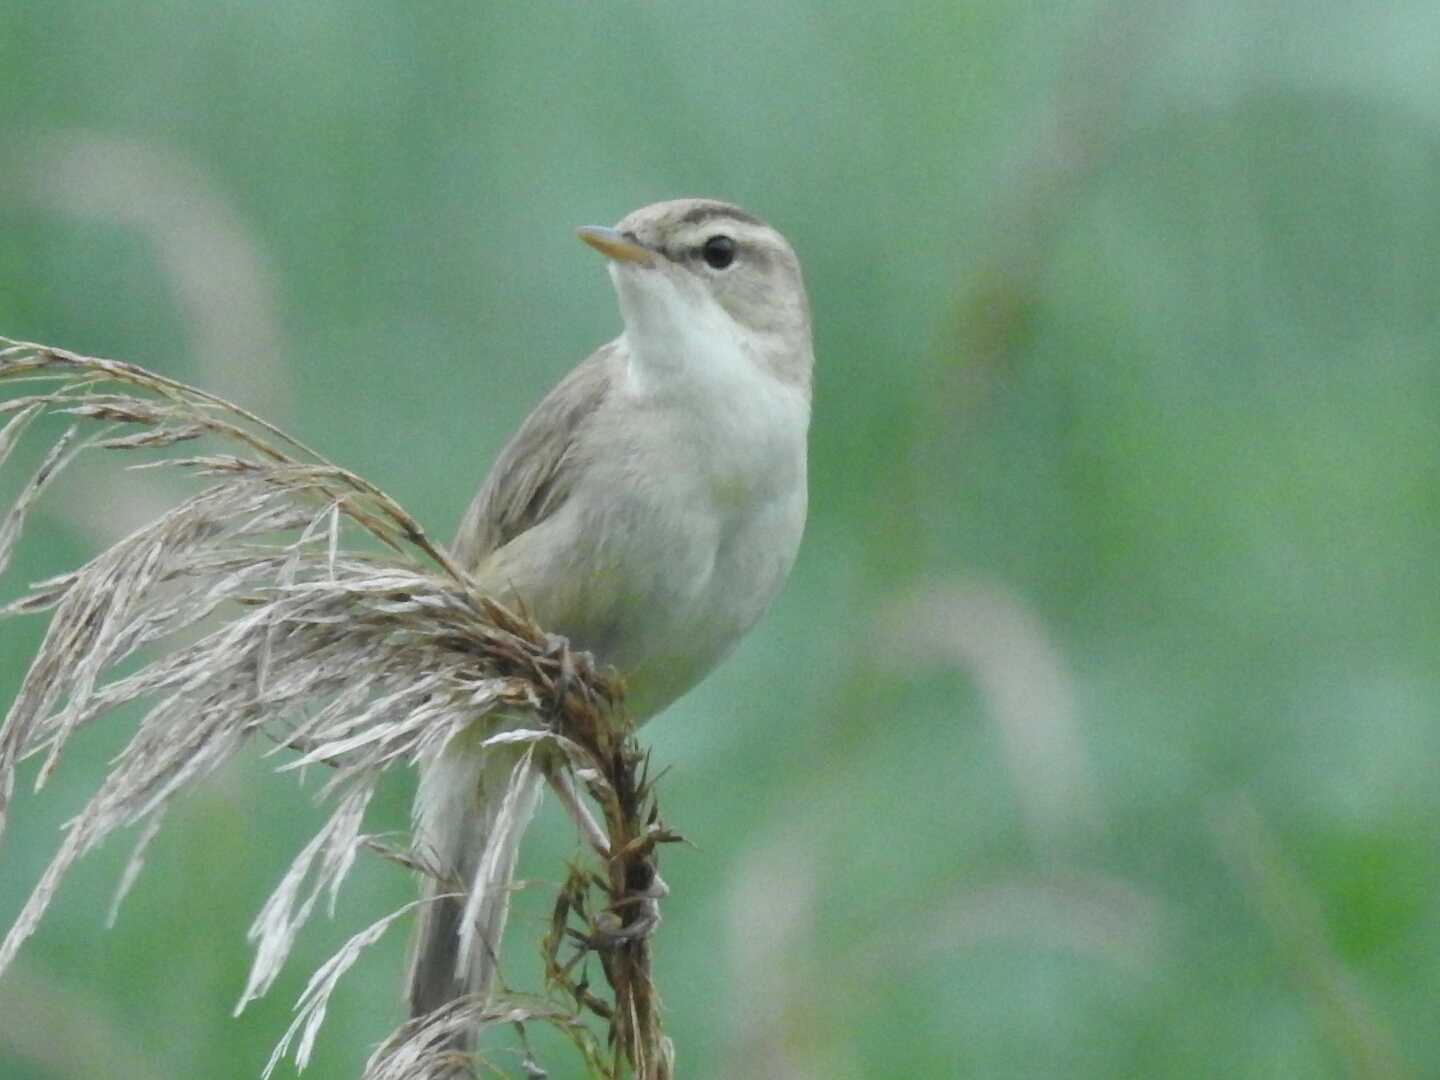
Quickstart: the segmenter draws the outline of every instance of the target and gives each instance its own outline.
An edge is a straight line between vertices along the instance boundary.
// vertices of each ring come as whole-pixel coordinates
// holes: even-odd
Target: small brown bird
[[[607,256],[624,323],[623,333],[579,365],[544,398],[503,451],[458,530],[453,554],[497,600],[524,606],[538,622],[625,676],[628,709],[638,721],[654,715],[696,684],[730,652],[775,598],[796,557],[806,514],[806,450],[813,357],[808,303],[798,260],[784,237],[757,217],[724,202],[684,198],[638,209],[613,228],[583,227],[580,238]],[[423,767],[415,812],[419,842],[448,877],[467,883],[469,897],[436,899],[424,907],[408,989],[412,1016],[424,1016],[461,995],[490,995],[520,837],[540,797],[541,779],[533,776],[503,804],[524,747],[479,745],[498,730],[492,725],[456,738]]]

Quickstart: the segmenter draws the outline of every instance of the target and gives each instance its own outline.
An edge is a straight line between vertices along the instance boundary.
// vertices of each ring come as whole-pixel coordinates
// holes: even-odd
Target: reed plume
[[[68,421],[0,524],[0,573],[7,566],[31,509],[53,481],[86,454],[198,447],[204,452],[164,454],[152,463],[187,472],[198,482],[195,493],[74,571],[43,581],[0,609],[3,617],[49,613],[49,627],[0,729],[0,831],[14,809],[17,766],[39,756],[36,789],[43,786],[76,732],[131,702],[143,705],[139,727],[66,832],[48,867],[0,946],[0,974],[34,930],[70,867],[118,829],[140,825],[140,842],[121,883],[127,888],[168,804],[256,738],[270,742],[281,771],[322,765],[329,771],[319,796],[329,815],[299,853],[249,930],[256,957],[237,1010],[270,988],[307,920],[322,902],[331,909],[358,854],[372,850],[422,874],[437,874],[425,851],[385,843],[364,831],[365,812],[384,773],[422,762],[467,728],[502,710],[512,721],[492,739],[526,743],[535,761],[589,795],[602,813],[609,844],[598,868],[576,865],[558,896],[544,947],[548,985],[528,996],[504,992],[486,1002],[459,1001],[399,1027],[366,1063],[366,1080],[426,1080],[482,1064],[456,1060],[449,1035],[461,1025],[552,1024],[572,1039],[593,1076],[667,1078],[672,1064],[650,976],[648,935],[654,911],[628,901],[654,882],[657,845],[678,838],[661,823],[643,753],[626,723],[618,679],[525,616],[493,602],[394,499],[238,405],[138,366],[0,338],[0,383],[16,394],[0,402],[0,468],[27,431],[48,415]],[[301,1069],[309,1061],[330,993],[365,948],[422,902],[417,901],[357,932],[311,979],[265,1073],[289,1053]],[[602,996],[574,974],[581,957],[597,954],[611,990]],[[609,1025],[605,1039],[586,1026],[587,1017]],[[447,895],[465,890],[465,882],[446,882]]]

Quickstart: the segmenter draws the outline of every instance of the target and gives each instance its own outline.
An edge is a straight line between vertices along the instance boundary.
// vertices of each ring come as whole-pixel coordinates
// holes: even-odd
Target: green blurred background
[[[698,845],[670,851],[657,971],[684,1077],[1372,1077],[1440,1075],[1440,791],[1437,422],[1440,418],[1440,10],[1432,3],[739,3],[110,3],[50,0],[0,7],[0,333],[140,362],[236,398],[378,483],[447,537],[500,445],[545,388],[619,326],[603,267],[571,232],[664,196],[719,195],[762,213],[791,237],[809,272],[818,348],[810,530],[790,587],[734,660],[650,728],[667,817]],[[231,1020],[249,960],[244,929],[320,817],[298,785],[251,755],[175,808],[114,930],[102,929],[127,846],[115,843],[80,867],[0,988],[0,1077],[255,1077],[312,968],[347,936],[412,894],[398,869],[363,862],[332,921],[317,920],[269,998]],[[35,522],[2,594],[87,556],[179,495],[177,479],[74,475]],[[58,836],[126,732],[123,721],[89,733],[42,795],[20,797],[0,858],[0,924],[14,917]],[[393,931],[337,992],[309,1077],[351,1077],[397,1021],[405,933]],[[553,882],[576,842],[553,804],[535,832],[524,873]],[[8,700],[43,629],[32,619],[0,630],[0,689]],[[538,887],[513,924],[520,940],[539,938],[546,897]],[[543,1036],[536,1048],[553,1077],[579,1075],[576,1058]],[[405,822],[409,778],[396,778],[376,827]],[[519,1070],[505,1037],[494,1060]]]

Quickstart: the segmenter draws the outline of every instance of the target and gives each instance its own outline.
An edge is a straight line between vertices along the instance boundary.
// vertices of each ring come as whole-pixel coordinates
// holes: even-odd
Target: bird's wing
[[[611,390],[613,364],[619,341],[601,347],[553,388],[527,418],[503,450],[464,517],[451,550],[461,564],[474,570],[486,557],[550,516],[568,497],[581,462],[576,460],[575,450],[579,436]]]

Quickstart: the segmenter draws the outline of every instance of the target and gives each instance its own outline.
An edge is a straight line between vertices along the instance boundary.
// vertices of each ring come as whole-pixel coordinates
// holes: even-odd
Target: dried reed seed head
[[[0,381],[50,381],[50,391],[1,403],[0,462],[46,413],[101,427],[86,438],[73,426],[56,440],[0,527],[0,569],[20,534],[26,515],[46,486],[84,451],[134,452],[208,436],[232,450],[169,461],[214,482],[75,571],[38,583],[0,614],[54,611],[47,634],[0,731],[0,828],[21,759],[43,753],[42,785],[74,733],[123,704],[146,703],[138,729],[79,816],[0,948],[0,972],[30,934],[74,862],[122,826],[148,822],[119,893],[129,886],[165,806],[259,733],[300,753],[282,769],[322,763],[331,769],[320,795],[335,802],[330,817],[299,854],[250,929],[257,956],[240,1005],[269,988],[307,919],[323,898],[331,907],[360,847],[384,847],[362,833],[364,814],[381,775],[394,765],[418,762],[487,714],[530,711],[536,723],[495,737],[524,740],[587,779],[621,848],[601,882],[611,896],[661,841],[643,756],[628,740],[620,680],[526,618],[484,596],[400,506],[364,479],[330,463],[240,407],[137,366],[0,339]],[[566,1010],[512,1004],[477,1017],[473,1003],[397,1031],[366,1067],[373,1080],[418,1080],[447,1065],[439,1050],[460,1026],[545,1020],[568,1034],[596,1075],[615,1075],[621,1067]],[[582,983],[574,985],[576,1003],[610,1019],[617,1054],[647,1061],[637,1017],[653,1015],[645,943],[628,942],[603,960],[615,976],[622,1007],[611,1010]],[[307,1061],[331,990],[364,948],[415,906],[408,905],[356,935],[314,975],[270,1068],[294,1045],[297,1063]],[[390,850],[386,856],[423,872],[433,870],[424,853]],[[142,648],[155,650],[128,676],[116,669]],[[568,906],[585,912],[585,885],[575,884]]]

